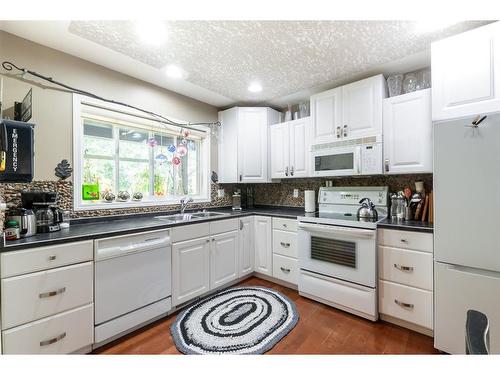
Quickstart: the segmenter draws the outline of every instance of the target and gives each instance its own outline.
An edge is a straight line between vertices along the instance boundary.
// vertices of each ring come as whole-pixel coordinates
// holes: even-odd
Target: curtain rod
[[[129,108],[139,111],[154,117],[152,120],[164,124],[183,128],[187,128],[191,126],[200,126],[202,125],[212,127],[221,125],[220,121],[210,122],[194,122],[181,123],[171,120],[168,118],[151,111],[146,110],[126,103],[104,98],[91,92],[72,87],[61,82],[55,80],[51,77],[45,76],[34,71],[24,68],[20,68],[13,63],[5,60],[2,64],[3,68],[8,71],[15,69],[22,72],[23,79],[25,74],[29,74],[43,80],[55,85],[60,86],[72,92],[73,93],[82,95],[117,105],[123,106]]]

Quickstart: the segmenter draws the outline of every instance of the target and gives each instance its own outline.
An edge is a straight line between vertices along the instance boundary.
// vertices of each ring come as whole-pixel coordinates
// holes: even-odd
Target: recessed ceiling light
[[[416,21],[415,26],[415,31],[419,33],[424,33],[436,31],[441,30],[459,22],[455,20],[429,19],[426,20],[422,20]]]
[[[183,70],[179,67],[175,65],[168,65],[165,70],[166,74],[171,78],[178,79],[183,78],[185,74]]]
[[[163,21],[153,21],[135,21],[135,31],[141,42],[150,45],[155,45],[157,46],[162,44],[166,41],[167,37],[167,32],[165,24]]]
[[[248,87],[248,91],[255,93],[260,92],[261,92],[263,88],[262,87],[260,83],[254,82],[255,83],[251,83]]]

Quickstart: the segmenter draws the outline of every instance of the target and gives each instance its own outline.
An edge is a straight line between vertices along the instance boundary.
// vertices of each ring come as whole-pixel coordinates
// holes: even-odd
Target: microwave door
[[[350,148],[348,149],[341,149],[329,150],[313,153],[313,174],[319,176],[333,176],[356,175],[361,173],[360,162],[360,148]]]

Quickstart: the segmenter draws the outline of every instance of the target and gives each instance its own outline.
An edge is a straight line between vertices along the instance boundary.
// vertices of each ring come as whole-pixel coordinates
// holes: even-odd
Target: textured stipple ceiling
[[[240,102],[265,102],[316,86],[347,78],[375,66],[406,57],[429,48],[431,42],[484,24],[484,20],[462,22],[436,32],[425,33],[417,32],[414,21],[165,21],[168,34],[167,42],[158,47],[147,46],[138,41],[132,21],[71,21],[69,32],[121,53],[160,70],[169,64],[176,64],[187,72],[187,81]],[[259,93],[251,93],[246,89],[252,80],[262,83],[263,91]]]

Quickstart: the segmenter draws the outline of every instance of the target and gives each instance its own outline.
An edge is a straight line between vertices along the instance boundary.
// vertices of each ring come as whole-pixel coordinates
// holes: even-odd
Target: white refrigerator
[[[490,353],[500,354],[500,114],[494,114],[489,116],[475,128],[472,124],[473,118],[464,119],[434,124],[434,182],[435,204],[434,243],[435,302],[434,325],[434,344],[436,348],[449,353],[465,354],[465,331],[466,313],[468,309],[475,309],[487,315],[490,325]]]

